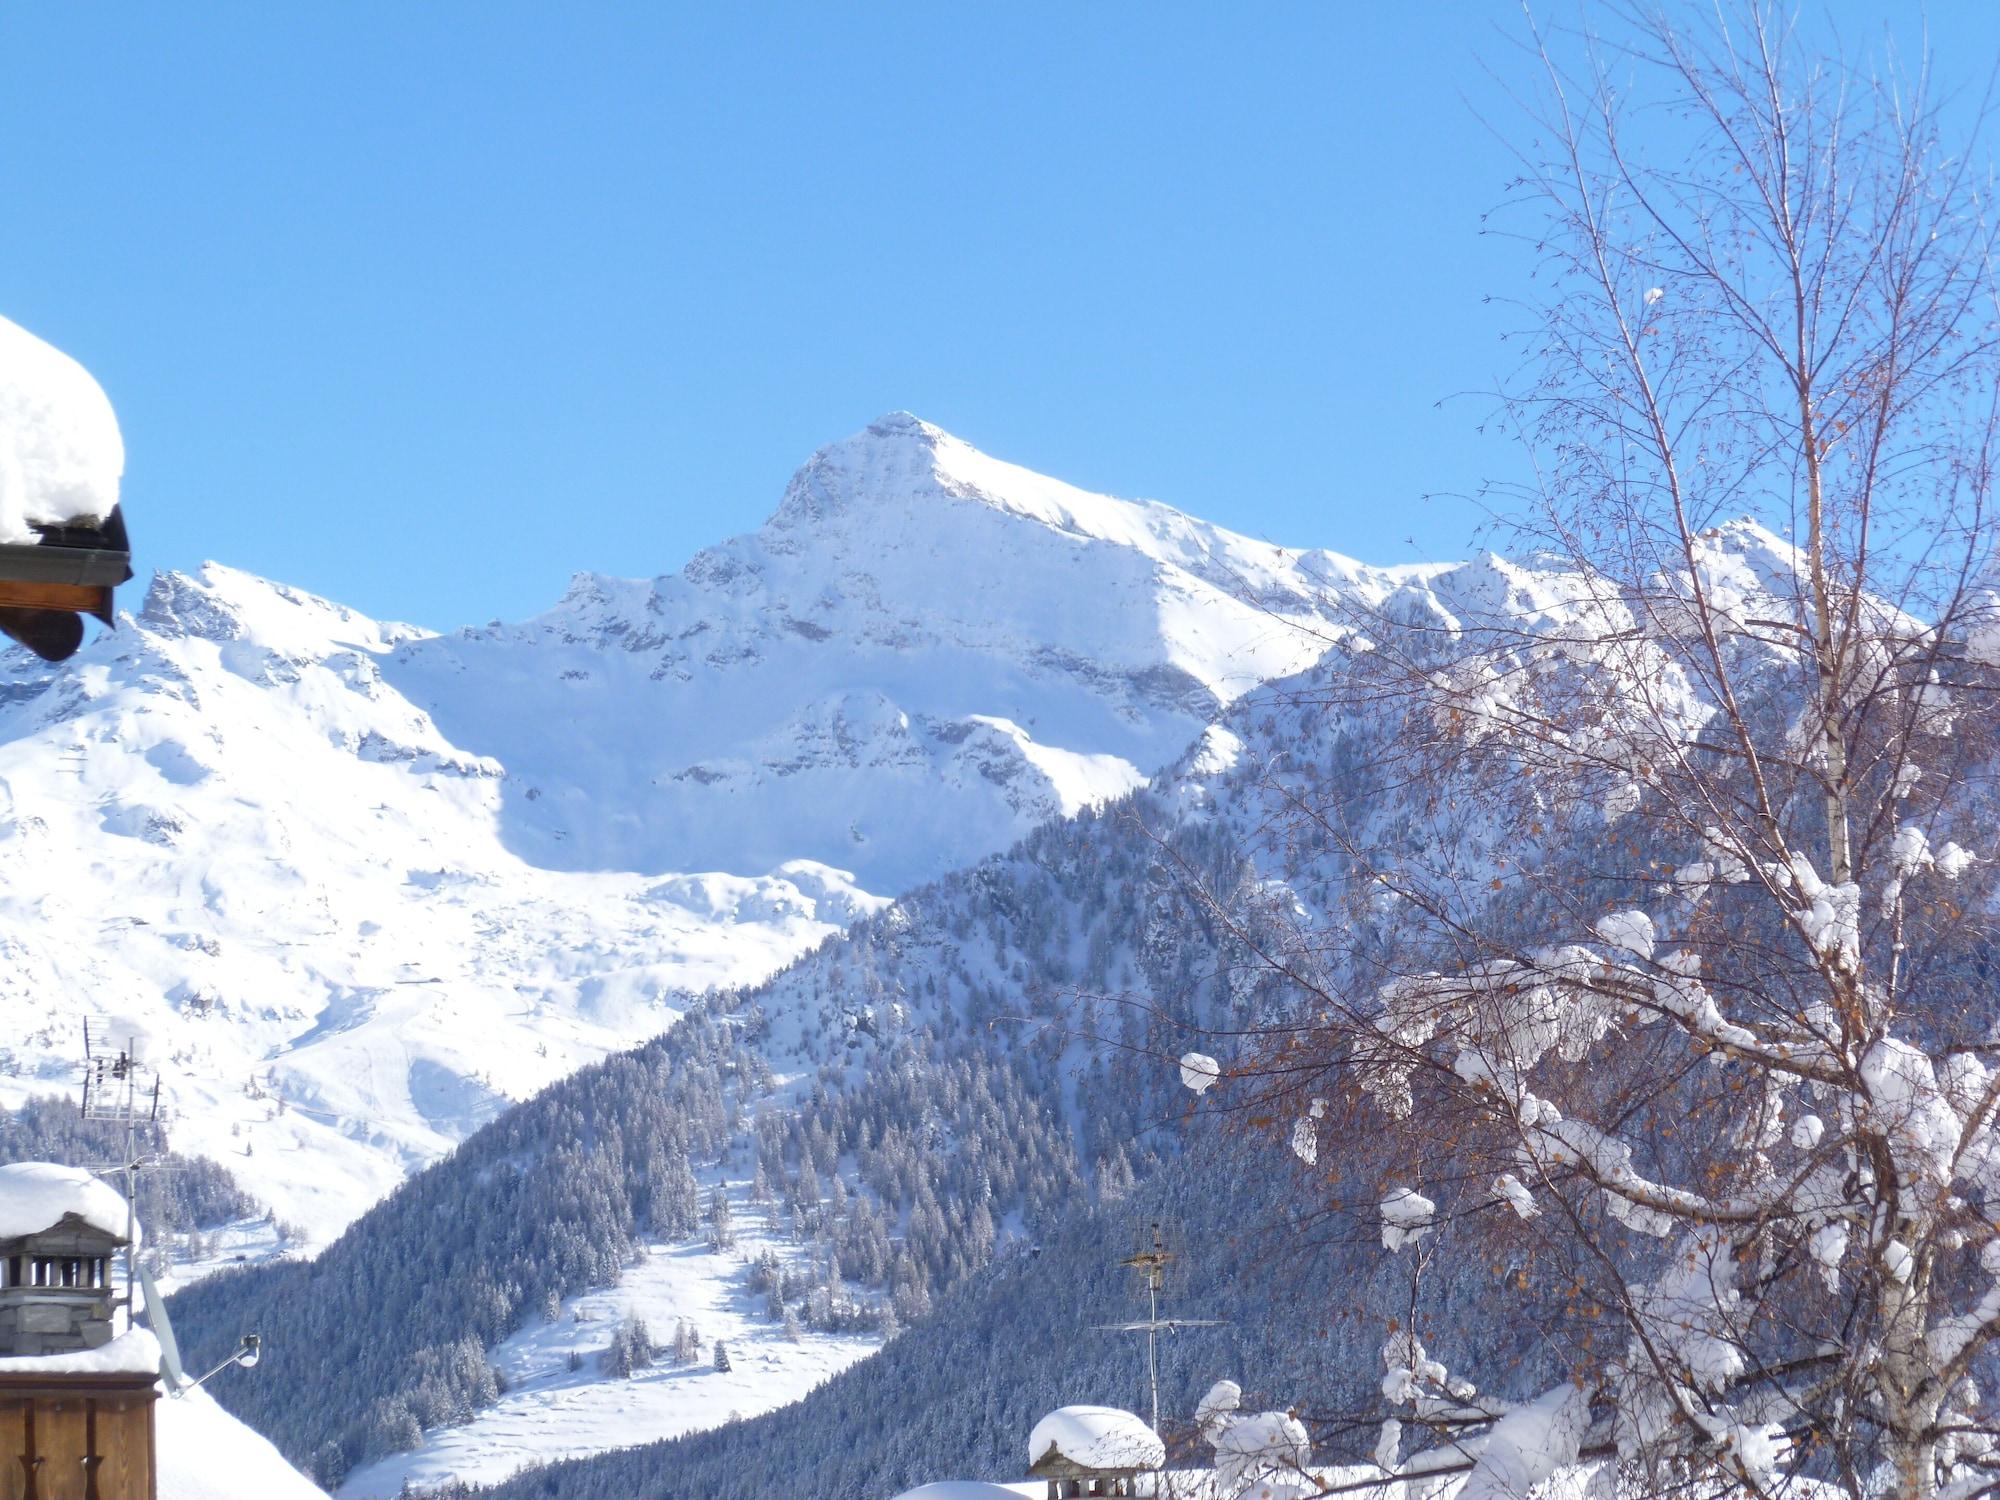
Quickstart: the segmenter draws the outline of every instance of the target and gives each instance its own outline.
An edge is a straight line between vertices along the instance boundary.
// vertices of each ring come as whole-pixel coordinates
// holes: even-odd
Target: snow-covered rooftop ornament
[[[43,1162],[23,1162],[0,1166],[0,1366],[26,1359],[64,1358],[97,1351],[113,1343],[113,1255],[128,1242],[126,1200],[85,1170]],[[64,1374],[60,1368],[32,1373]],[[92,1373],[93,1366],[70,1373]]]
[[[1087,1405],[1061,1407],[1042,1418],[1033,1428],[1027,1445],[1031,1475],[1046,1478],[1054,1468],[1069,1468],[1096,1472],[1156,1470],[1165,1463],[1165,1448],[1159,1436],[1137,1415],[1120,1409]]]

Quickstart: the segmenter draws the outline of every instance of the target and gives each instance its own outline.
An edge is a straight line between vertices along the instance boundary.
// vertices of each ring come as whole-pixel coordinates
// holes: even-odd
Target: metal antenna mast
[[[106,1167],[120,1171],[127,1212],[124,1303],[128,1328],[133,1327],[137,1305],[134,1290],[137,1255],[136,1206],[136,1178],[141,1167],[153,1165],[153,1159],[139,1154],[137,1136],[140,1121],[158,1122],[160,1082],[157,1072],[143,1066],[138,1039],[130,1036],[124,1049],[116,1053],[93,1051],[87,1017],[84,1023],[84,1051],[81,1117],[122,1126],[122,1158]]]
[[[1151,1227],[1152,1249],[1140,1251],[1119,1261],[1120,1266],[1144,1272],[1150,1314],[1146,1320],[1113,1325],[1094,1325],[1102,1331],[1145,1332],[1147,1337],[1147,1355],[1152,1427],[1156,1435],[1160,1430],[1157,1337],[1160,1332],[1189,1327],[1220,1326],[1221,1320],[1208,1319],[1160,1318],[1158,1305],[1166,1267],[1178,1257],[1166,1249],[1160,1222],[1154,1221]]]

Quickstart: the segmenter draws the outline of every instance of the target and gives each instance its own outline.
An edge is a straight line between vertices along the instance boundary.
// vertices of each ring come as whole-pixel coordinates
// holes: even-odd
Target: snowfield
[[[174,1148],[218,1159],[276,1218],[223,1227],[161,1276],[167,1291],[229,1264],[313,1253],[405,1178],[507,1107],[585,1064],[665,1030],[693,993],[756,982],[908,888],[1004,848],[1041,823],[1119,798],[1180,753],[1228,703],[1325,651],[1342,601],[1385,598],[1406,575],[1241,538],[1160,505],[1092,495],[989,457],[904,413],[813,456],[765,526],[646,583],[579,576],[559,606],[535,620],[434,636],[219,565],[154,578],[139,608],[58,670],[13,653],[0,660],[0,1103],[74,1090],[86,1021],[97,1040],[138,1038],[159,1073]],[[494,1354],[514,1390],[467,1427],[431,1431],[418,1451],[348,1478],[348,1495],[384,1493],[445,1476],[500,1478],[522,1464],[710,1426],[790,1401],[875,1348],[874,1339],[808,1331],[793,1344],[751,1304],[742,1257],[661,1247],[618,1286],[573,1301],[556,1327],[528,1326]],[[663,1345],[686,1316],[706,1339],[700,1365],[600,1380],[595,1355],[613,1325],[635,1314]],[[714,1337],[738,1350],[731,1373],[712,1371]],[[797,1017],[772,1016],[773,1044],[800,1036]]]

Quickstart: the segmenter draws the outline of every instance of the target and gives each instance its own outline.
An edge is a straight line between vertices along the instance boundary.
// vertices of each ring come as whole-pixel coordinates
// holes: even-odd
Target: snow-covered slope
[[[527,624],[433,637],[219,566],[156,577],[138,612],[60,669],[10,654],[0,669],[0,1104],[73,1087],[86,1016],[112,1035],[139,1034],[163,1073],[177,1149],[217,1156],[257,1195],[318,1242],[502,1107],[590,1059],[664,1029],[674,994],[753,981],[917,881],[999,849],[1042,820],[1119,794],[1176,754],[1224,703],[1319,654],[1330,609],[1384,596],[1399,575],[1249,541],[1155,504],[1111,501],[1001,463],[900,414],[818,454],[797,474],[771,522],[648,584],[580,577],[558,609]]]
[[[736,1246],[721,1251],[702,1243],[657,1243],[612,1286],[565,1300],[556,1319],[539,1318],[489,1352],[493,1364],[507,1376],[507,1391],[465,1425],[433,1427],[415,1449],[382,1458],[348,1476],[338,1490],[339,1500],[384,1500],[451,1481],[490,1484],[538,1464],[606,1451],[640,1440],[700,1432],[790,1404],[881,1346],[875,1334],[798,1328],[792,1333],[769,1319],[745,1283],[745,1265],[767,1251],[791,1269],[810,1271],[810,1250],[764,1227],[740,1188],[734,1194],[743,1228]],[[621,1379],[606,1373],[607,1346],[622,1327],[636,1320],[661,1349],[653,1363]],[[673,1361],[670,1343],[683,1323],[701,1339],[691,1361]],[[726,1345],[729,1369],[717,1369],[713,1347]]]
[[[216,566],[156,580],[137,618],[52,674],[10,656],[0,688],[0,1056],[0,1101],[73,1087],[86,1017],[117,1037],[136,1031],[164,1076],[176,1147],[222,1160],[254,1194],[319,1239],[504,1105],[606,1050],[648,1036],[672,1020],[661,994],[757,976],[870,906],[842,873],[800,863],[756,878],[539,870],[505,848],[497,832],[503,767],[451,745],[422,709],[382,682],[380,658],[413,633]]]
[[[229,1414],[205,1389],[194,1389],[177,1398],[164,1399],[157,1406],[158,1494],[171,1500],[323,1500],[324,1492],[293,1468],[267,1440]]]

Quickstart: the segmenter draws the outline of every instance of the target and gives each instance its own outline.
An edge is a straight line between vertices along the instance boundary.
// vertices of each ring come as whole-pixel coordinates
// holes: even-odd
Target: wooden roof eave
[[[0,630],[51,662],[63,661],[79,647],[83,633],[80,616],[89,615],[108,625],[114,624],[114,589],[132,577],[130,546],[121,510],[115,507],[109,516],[96,523],[36,527],[37,541],[0,543]]]
[[[1028,1477],[1035,1479],[1095,1479],[1134,1476],[1153,1472],[1148,1466],[1125,1466],[1098,1468],[1083,1466],[1065,1456],[1053,1442],[1046,1452],[1028,1468]]]
[[[13,1372],[6,1369],[6,1360],[0,1360],[0,1397],[18,1398],[39,1396],[72,1397],[81,1394],[137,1396],[158,1400],[160,1393],[157,1373],[96,1371],[65,1374],[46,1372]]]

